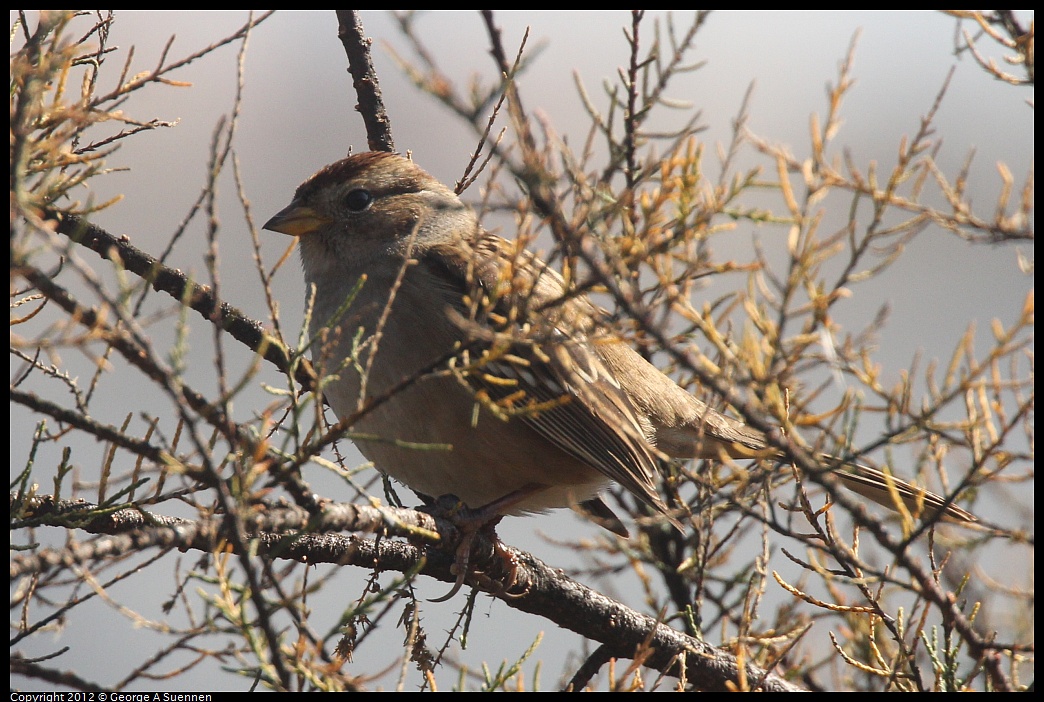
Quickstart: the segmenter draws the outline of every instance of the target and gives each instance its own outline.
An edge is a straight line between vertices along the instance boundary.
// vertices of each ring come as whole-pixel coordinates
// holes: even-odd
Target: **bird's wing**
[[[472,246],[474,254],[467,266],[453,267],[460,257],[443,256],[435,248],[418,257],[418,263],[434,275],[451,321],[459,327],[465,340],[458,368],[485,405],[508,420],[522,421],[559,448],[626,488],[643,502],[666,515],[668,509],[656,490],[657,453],[647,438],[638,415],[618,381],[593,349],[598,340],[591,315],[598,311],[583,298],[566,299],[563,279],[531,254],[498,237],[484,235]]]

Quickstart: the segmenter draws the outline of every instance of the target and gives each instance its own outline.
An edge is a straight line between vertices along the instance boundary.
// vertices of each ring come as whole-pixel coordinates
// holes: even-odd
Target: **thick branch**
[[[698,690],[725,690],[742,680],[759,681],[765,691],[800,691],[798,687],[748,663],[742,675],[736,657],[675,630],[649,616],[633,610],[572,579],[525,552],[503,546],[517,564],[517,583],[512,593],[493,592],[510,607],[539,616],[605,646],[614,658],[641,658],[644,665],[685,679]],[[318,564],[354,565],[379,571],[417,572],[447,582],[455,582],[453,552],[383,538],[371,540],[325,532],[333,528],[407,535],[412,540],[430,543],[436,536],[441,543],[456,544],[457,528],[449,521],[411,510],[350,505],[330,505],[318,516],[297,508],[271,508],[241,518],[258,555]],[[229,547],[223,519],[202,522],[155,516],[135,507],[105,514],[86,502],[57,501],[42,495],[23,501],[11,494],[10,510],[20,524],[76,525],[85,532],[112,534],[112,539],[82,544],[60,550],[42,549],[29,556],[12,558],[10,577],[45,571],[68,563],[105,558],[149,546],[210,551],[220,546]],[[495,573],[504,567],[490,540],[480,536],[471,561],[477,572]],[[490,586],[489,579],[479,574],[474,586]],[[279,528],[279,532],[260,530],[266,527]]]
[[[358,101],[356,109],[362,116],[366,127],[368,144],[370,151],[394,152],[395,148],[391,132],[390,122],[384,106],[378,78],[371,59],[370,48],[373,40],[364,36],[364,30],[357,10],[337,10],[338,26],[338,36],[344,48],[349,61],[349,67]]]

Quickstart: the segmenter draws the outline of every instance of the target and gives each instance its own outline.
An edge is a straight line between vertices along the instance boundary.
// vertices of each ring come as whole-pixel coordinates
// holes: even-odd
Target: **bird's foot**
[[[453,495],[444,495],[436,499],[432,505],[421,510],[449,520],[460,530],[460,537],[455,548],[455,556],[452,571],[457,577],[449,593],[429,601],[440,602],[449,600],[460,591],[467,578],[483,589],[503,597],[514,598],[523,597],[529,588],[517,593],[508,592],[517,584],[519,562],[517,556],[502,543],[495,532],[495,527],[503,517],[502,511],[506,506],[519,500],[521,496],[513,494],[478,509],[470,509]],[[484,572],[471,569],[472,552],[480,534],[484,534],[491,544],[494,552],[493,562],[498,564],[491,572]]]

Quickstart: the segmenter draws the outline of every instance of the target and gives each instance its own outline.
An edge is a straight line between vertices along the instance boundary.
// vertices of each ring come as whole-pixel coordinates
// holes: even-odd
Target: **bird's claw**
[[[455,556],[452,572],[456,575],[456,579],[449,592],[442,596],[428,601],[437,603],[447,601],[457,594],[469,577],[482,589],[500,596],[510,598],[520,598],[529,592],[529,586],[519,593],[507,592],[517,584],[519,562],[514,553],[506,549],[495,533],[495,527],[502,517],[498,514],[490,514],[487,509],[470,510],[455,498],[451,505],[447,495],[437,499],[433,511],[453,522],[461,532],[461,537],[455,549]],[[480,531],[486,531],[493,545],[495,557],[499,558],[503,568],[504,575],[500,578],[491,577],[480,571],[470,571],[471,553]]]

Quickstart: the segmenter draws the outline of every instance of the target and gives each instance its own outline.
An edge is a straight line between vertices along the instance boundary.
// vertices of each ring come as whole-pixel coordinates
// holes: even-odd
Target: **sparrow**
[[[558,273],[522,245],[484,231],[472,209],[450,189],[405,157],[381,151],[354,155],[324,167],[298,187],[291,202],[264,225],[266,229],[298,237],[305,280],[312,294],[309,328],[323,396],[339,419],[356,418],[351,428],[354,444],[378,469],[424,496],[452,495],[487,517],[533,513],[564,507],[582,508],[607,528],[624,536],[626,529],[597,496],[609,484],[619,484],[655,513],[680,528],[679,511],[670,509],[657,489],[662,459],[784,458],[761,433],[692,396],[628,345],[604,323],[605,313],[585,296],[573,292]],[[924,518],[973,523],[976,517],[948,499],[863,464],[823,455],[819,458],[848,489],[893,510],[904,508]]]

